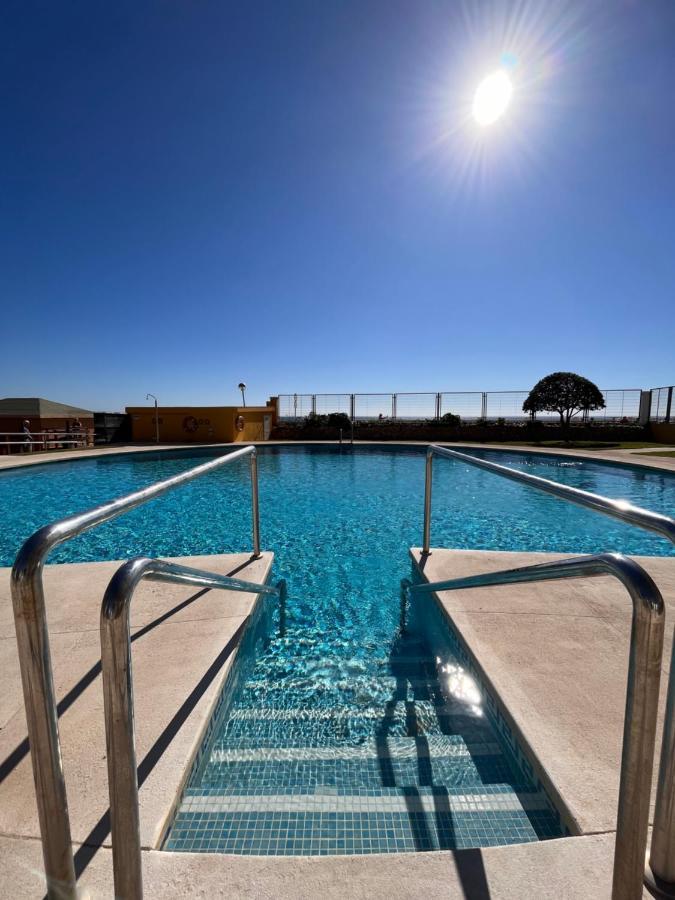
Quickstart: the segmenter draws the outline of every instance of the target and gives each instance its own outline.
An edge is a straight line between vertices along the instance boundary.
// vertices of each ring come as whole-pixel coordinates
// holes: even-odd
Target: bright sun
[[[504,70],[500,69],[484,78],[478,86],[475,93],[473,102],[472,113],[475,120],[479,125],[484,126],[490,125],[502,116],[508,108],[513,91],[513,86],[510,78]]]

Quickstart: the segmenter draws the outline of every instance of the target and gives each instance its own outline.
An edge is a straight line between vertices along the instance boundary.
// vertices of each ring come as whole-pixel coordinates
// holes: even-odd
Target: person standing
[[[23,441],[22,452],[32,452],[33,446],[33,437],[30,431],[30,420],[24,420],[22,427]]]
[[[82,440],[82,425],[78,417],[73,422],[71,428],[72,437],[74,438],[76,442],[73,446],[82,446],[85,444]]]

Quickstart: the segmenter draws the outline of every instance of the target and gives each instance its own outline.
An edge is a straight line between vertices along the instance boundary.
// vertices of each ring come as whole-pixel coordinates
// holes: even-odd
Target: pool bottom
[[[529,842],[563,835],[562,819],[540,784],[535,785],[526,761],[505,742],[491,710],[495,707],[461,663],[463,653],[434,600],[414,615],[410,633],[397,636],[384,662],[371,654],[366,671],[358,648],[341,666],[356,673],[344,683],[321,685],[315,677],[301,677],[312,670],[300,647],[284,681],[261,683],[260,672],[273,670],[265,656],[276,651],[274,639],[258,661],[241,653],[236,686],[227,691],[229,697],[202,748],[165,845],[165,850],[260,855],[331,855],[406,852],[470,848]]]

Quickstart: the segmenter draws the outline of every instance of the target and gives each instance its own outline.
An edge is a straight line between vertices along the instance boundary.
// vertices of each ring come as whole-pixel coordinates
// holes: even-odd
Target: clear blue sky
[[[97,409],[117,409],[156,393],[163,404],[236,402],[238,381],[248,382],[250,402],[278,392],[522,389],[557,368],[577,370],[607,388],[671,384],[675,378],[675,3],[670,0],[610,0],[559,3],[398,0],[77,2],[5,2],[0,19],[2,130],[0,173],[2,326],[0,396],[40,395]],[[482,132],[466,114],[480,78],[506,63],[515,83],[512,105],[502,120]]]

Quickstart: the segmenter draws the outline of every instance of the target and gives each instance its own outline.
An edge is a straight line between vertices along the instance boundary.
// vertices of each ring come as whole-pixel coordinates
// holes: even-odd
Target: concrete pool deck
[[[252,602],[250,595],[194,592],[190,589],[153,583],[142,584],[133,608],[134,658],[138,759],[148,772],[140,790],[145,897],[330,898],[414,898],[427,892],[451,900],[521,900],[525,897],[610,900],[620,745],[631,607],[620,586],[606,579],[458,592],[440,598],[513,717],[577,821],[582,836],[530,844],[476,850],[344,857],[261,857],[163,852],[157,849],[193,753],[226,674]],[[57,694],[61,699],[77,685],[76,696],[60,722],[76,858],[84,867],[78,881],[84,897],[113,897],[110,837],[100,824],[108,808],[100,676],[97,672],[99,597],[117,562],[47,566],[46,585]],[[43,897],[42,861],[29,756],[6,764],[26,736],[9,593],[9,570],[0,570],[0,662],[4,674],[0,722],[0,760],[9,770],[0,787],[0,885],[12,884],[11,897]],[[434,550],[424,567],[428,578],[444,577],[517,565],[554,555]],[[245,555],[191,558],[190,563],[228,572],[261,582],[271,563],[271,553],[256,563]],[[641,559],[665,593],[669,617],[675,609],[675,558]],[[216,661],[216,672],[176,728],[172,723]]]
[[[239,900],[413,900],[423,896],[443,900],[610,900],[612,871],[613,834],[473,850],[343,857],[261,857],[143,851],[144,896],[148,898],[235,898]],[[11,896],[18,898],[41,897],[40,882],[41,853],[39,843],[0,837],[0,866],[5,865],[13,886]],[[104,847],[97,852],[78,883],[83,898],[112,900],[112,852]]]
[[[138,587],[131,608],[131,623],[137,753],[140,787],[141,840],[144,847],[158,847],[204,730],[236,654],[236,650],[258,595],[181,586],[145,581]],[[119,562],[46,565],[44,578],[56,696],[61,706],[59,724],[73,840],[78,845],[109,846],[107,770],[100,663],[99,615],[102,595]],[[4,849],[0,855],[0,885],[14,882],[17,871],[31,855],[31,846],[40,844],[10,592],[10,569],[0,569],[0,669],[3,673],[0,697],[0,837],[17,841],[18,855],[10,859]],[[267,580],[274,556],[268,552],[256,560],[243,553],[178,559],[187,564],[261,583]],[[41,896],[41,856],[30,866],[32,890],[15,896]]]

